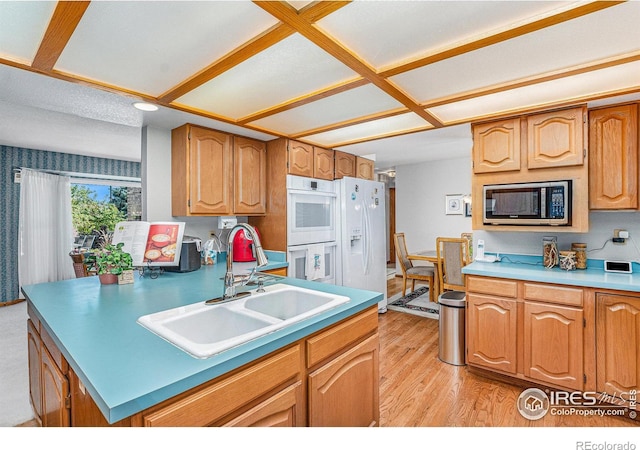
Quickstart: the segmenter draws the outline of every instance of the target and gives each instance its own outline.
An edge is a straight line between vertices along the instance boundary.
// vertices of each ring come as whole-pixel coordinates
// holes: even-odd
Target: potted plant
[[[122,250],[123,243],[114,244],[110,243],[105,243],[102,247],[93,251],[95,259],[95,263],[100,280],[102,284],[113,284],[118,282],[118,277],[124,273],[133,270],[132,259],[130,254]]]

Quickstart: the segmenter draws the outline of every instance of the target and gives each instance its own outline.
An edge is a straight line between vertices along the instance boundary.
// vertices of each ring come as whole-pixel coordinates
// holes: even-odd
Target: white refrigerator
[[[338,236],[339,258],[341,262],[341,277],[338,282],[344,286],[374,291],[383,293],[383,298],[379,303],[378,307],[380,314],[387,311],[387,297],[386,293],[387,283],[386,270],[387,256],[386,234],[385,189],[384,184],[380,182],[348,177],[336,181],[337,185],[339,217]]]

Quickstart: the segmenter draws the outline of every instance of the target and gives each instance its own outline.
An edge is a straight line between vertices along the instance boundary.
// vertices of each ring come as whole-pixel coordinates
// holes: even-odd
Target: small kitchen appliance
[[[233,262],[251,262],[256,260],[253,249],[253,241],[250,236],[246,235],[244,229],[239,229],[236,233],[234,237],[233,244]],[[260,234],[257,228],[256,229],[259,238],[261,238]]]
[[[182,242],[179,264],[176,266],[168,266],[164,267],[164,271],[185,273],[186,272],[191,272],[200,269],[201,265],[201,253],[202,243],[200,237],[184,236]]]

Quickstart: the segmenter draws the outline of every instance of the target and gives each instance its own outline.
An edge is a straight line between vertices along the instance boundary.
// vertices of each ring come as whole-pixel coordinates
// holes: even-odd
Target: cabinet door
[[[248,427],[287,427],[304,426],[304,419],[302,382],[298,381],[297,383],[289,387],[274,395],[267,400],[259,404],[245,413],[224,424],[223,426]]]
[[[598,392],[604,392],[611,395],[622,396],[631,392],[640,390],[640,299],[626,296],[597,294],[596,317],[596,327],[597,341],[596,345],[597,357],[597,377],[596,384]],[[622,406],[631,406],[627,404]]]
[[[295,141],[289,141],[288,146],[288,173],[294,175],[310,177],[314,177],[313,168],[314,157],[313,146]]]
[[[516,171],[520,170],[520,145],[520,118],[511,119],[495,122],[473,125],[473,165],[475,173],[484,173],[510,171]]]
[[[589,203],[590,209],[638,209],[638,126],[637,105],[625,105],[590,111],[589,116],[589,146],[590,150],[589,171]]]
[[[532,379],[579,390],[583,388],[583,326],[583,309],[529,302],[524,303],[524,375]]]
[[[583,165],[585,144],[584,140],[586,111],[584,107],[533,115],[527,118],[527,150],[528,160],[527,165],[529,169],[546,168],[577,165]]]
[[[481,295],[469,293],[467,297],[468,302],[467,351],[467,363],[507,373],[516,374],[516,340],[517,324],[516,301],[498,297]]]
[[[328,180],[334,180],[334,151],[330,149],[326,149],[317,147],[314,147],[314,173],[313,177],[316,178]]]
[[[224,133],[202,128],[192,127],[190,131],[189,158],[189,210],[190,214],[219,215],[232,214],[232,187],[231,178],[233,174],[232,136]]]
[[[375,334],[310,374],[308,383],[309,395],[308,407],[309,426],[322,426],[326,427],[337,426],[377,426],[379,422],[379,372],[378,365],[379,351],[378,334]]]
[[[364,158],[358,156],[356,159],[356,177],[364,179],[373,180],[374,178],[374,161]]]
[[[266,210],[266,143],[238,136],[234,137],[234,214],[243,215],[265,214]]]
[[[356,177],[356,156],[348,153],[339,151],[335,151],[335,172],[334,179],[340,179],[346,176],[351,177]]]
[[[43,427],[68,427],[70,424],[70,408],[69,383],[67,379],[57,366],[46,348],[42,345],[41,350],[42,390],[43,394],[42,399],[42,423]]]
[[[41,367],[41,355],[42,347],[39,336],[31,320],[27,320],[28,356],[29,378],[29,389],[30,399],[36,420],[42,421],[42,410]]]

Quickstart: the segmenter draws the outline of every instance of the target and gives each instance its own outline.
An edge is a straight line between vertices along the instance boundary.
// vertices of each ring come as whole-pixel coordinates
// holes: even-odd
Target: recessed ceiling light
[[[133,106],[138,109],[144,111],[154,111],[158,110],[158,106],[155,105],[150,103],[140,102],[135,102],[137,103],[133,103]]]

